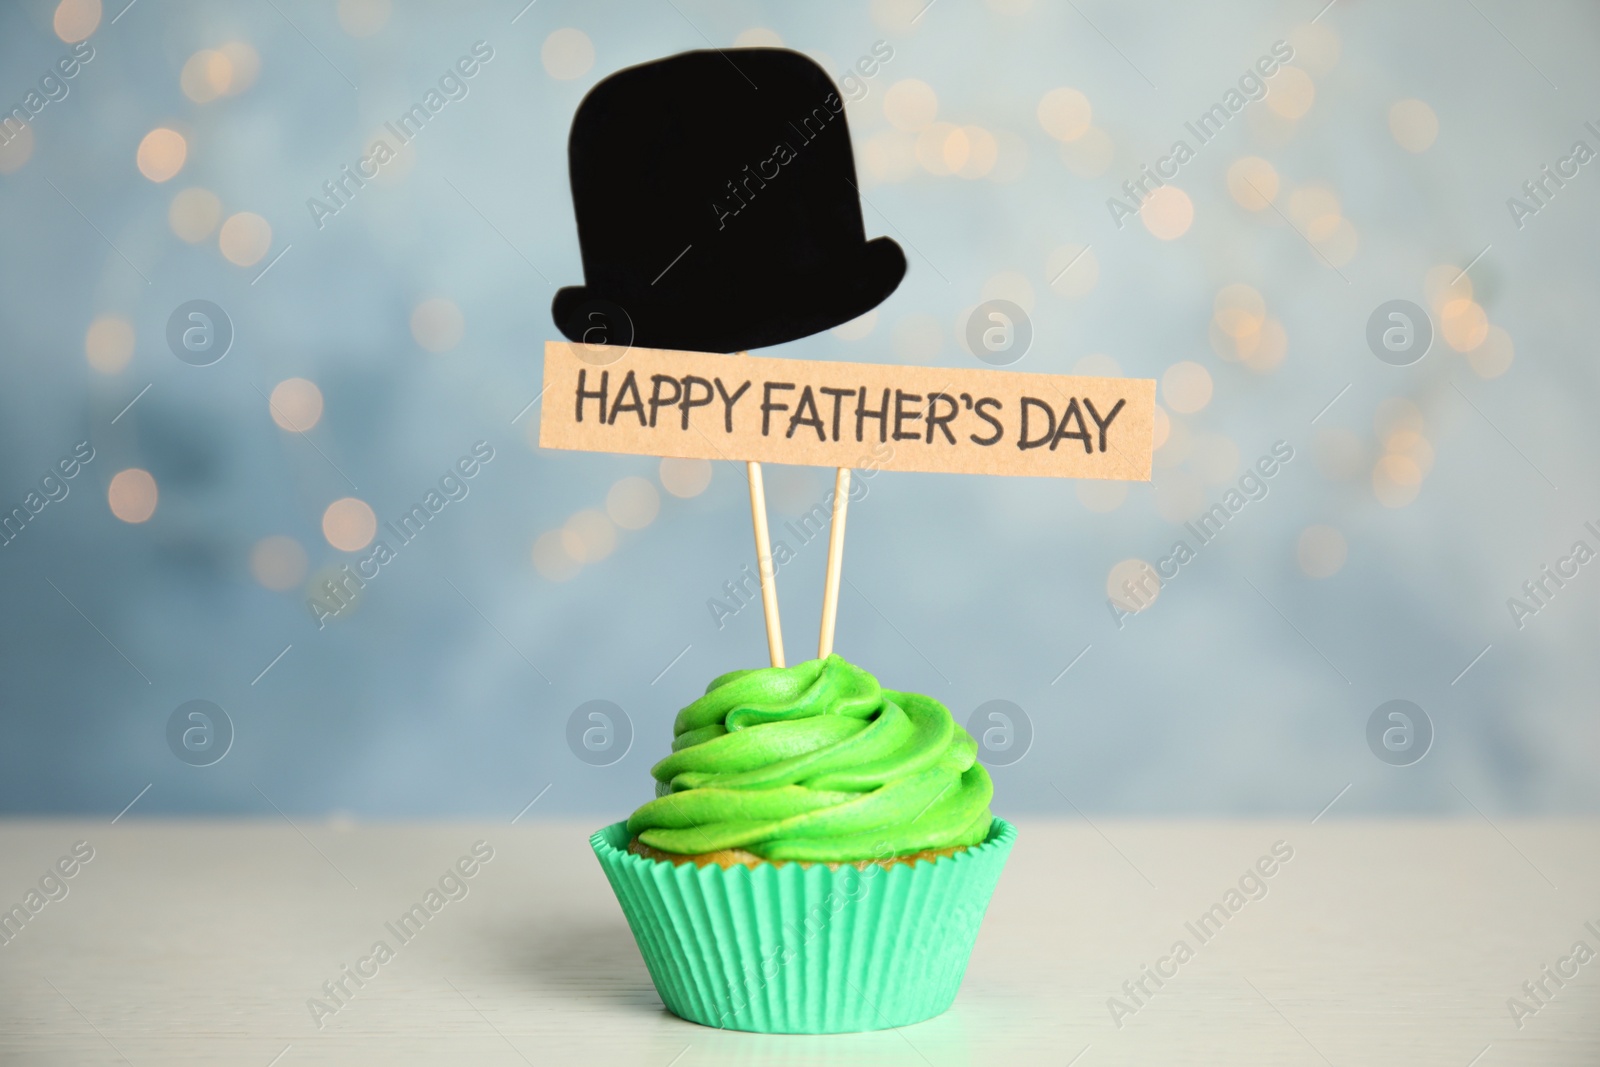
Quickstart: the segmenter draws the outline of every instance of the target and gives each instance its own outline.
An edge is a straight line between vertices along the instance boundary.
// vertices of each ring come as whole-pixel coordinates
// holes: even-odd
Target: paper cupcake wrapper
[[[1012,825],[996,817],[984,843],[932,862],[831,870],[824,865],[695,866],[648,859],[625,851],[631,838],[623,821],[600,830],[589,839],[623,910],[660,997],[673,1014],[706,1026],[765,1033],[839,1033],[896,1027],[926,1020],[948,1009],[958,991],[982,919],[1017,834]]]

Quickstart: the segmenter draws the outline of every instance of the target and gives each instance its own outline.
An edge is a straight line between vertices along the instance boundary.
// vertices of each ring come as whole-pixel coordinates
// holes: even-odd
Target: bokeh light
[[[560,535],[563,547],[567,554],[581,563],[593,563],[605,559],[615,550],[617,542],[616,529],[606,515],[597,510],[585,509],[574,514],[562,528]]]
[[[1193,449],[1194,435],[1184,420],[1173,418],[1159,403],[1156,408],[1163,413],[1156,417],[1156,437],[1160,440],[1154,458],[1154,466],[1161,469],[1170,469],[1179,466],[1188,459]],[[1164,433],[1160,428],[1164,423]]]
[[[236,95],[245,91],[253,85],[260,72],[260,57],[254,47],[244,41],[230,41],[220,46],[218,50],[229,62],[231,69],[231,79],[226,91],[226,95]]]
[[[835,336],[845,341],[858,341],[870,336],[875,328],[878,318],[878,308],[873,308],[863,314],[832,328],[830,332]]]
[[[935,122],[918,134],[915,144],[916,157],[923,169],[930,174],[938,176],[951,175],[955,169],[950,163],[953,156],[958,165],[964,161],[965,142],[964,138],[959,139],[953,151],[947,151],[947,147],[953,139],[960,136],[960,128],[948,122]]]
[[[338,0],[337,17],[341,27],[347,34],[359,38],[371,37],[379,32],[389,21],[391,14],[391,0]]]
[[[980,289],[979,298],[980,302],[1001,299],[1011,301],[1030,314],[1035,311],[1036,299],[1034,287],[1026,275],[1020,271],[1006,270],[994,273],[986,279]]]
[[[1333,527],[1322,525],[1313,525],[1302,529],[1296,543],[1296,556],[1299,567],[1308,577],[1323,579],[1333,576],[1343,567],[1347,557],[1347,543],[1342,533]]]
[[[1236,160],[1228,169],[1226,179],[1230,195],[1241,206],[1253,211],[1266,210],[1276,198],[1279,188],[1279,177],[1274,167],[1267,161],[1259,157],[1251,156]]]
[[[779,48],[784,47],[784,42],[780,34],[771,28],[763,27],[753,27],[740,32],[734,39],[734,46],[738,48]],[[831,66],[824,63],[825,68]]]
[[[1469,299],[1456,298],[1445,303],[1440,312],[1440,333],[1451,348],[1459,352],[1469,352],[1483,343],[1488,336],[1489,326],[1487,315],[1482,306]]]
[[[911,133],[919,133],[927,129],[937,119],[938,101],[935,91],[926,83],[917,79],[903,79],[893,83],[885,93],[883,106],[886,119],[898,130]]]
[[[583,31],[571,27],[554,30],[546,39],[541,49],[541,60],[546,73],[558,80],[573,80],[581,77],[593,67],[596,53],[592,41]]]
[[[218,238],[220,251],[229,262],[242,267],[252,266],[265,257],[272,245],[272,230],[270,224],[260,215],[250,212],[240,212],[232,215],[222,224]]]
[[[1314,228],[1315,234],[1307,233],[1317,251],[1334,267],[1344,266],[1354,258],[1359,248],[1359,237],[1352,223],[1344,217],[1323,218]]]
[[[1194,212],[1192,201],[1186,193],[1175,185],[1168,184],[1159,187],[1145,199],[1139,210],[1140,219],[1151,234],[1162,240],[1173,240],[1188,232],[1193,220]]]
[[[1420,475],[1424,477],[1430,472],[1434,459],[1434,450],[1431,444],[1420,432],[1412,430],[1399,430],[1389,436],[1384,445],[1387,454],[1402,456],[1412,462],[1417,468]]]
[[[944,165],[950,173],[959,174],[967,164],[972,151],[972,144],[969,132],[970,127],[953,127],[944,139],[941,149]]]
[[[659,466],[659,480],[668,493],[679,498],[693,498],[706,490],[712,480],[712,466],[709,460],[695,459],[663,458]]]
[[[101,0],[61,0],[55,10],[52,21],[54,32],[62,41],[70,44],[85,40],[94,33],[100,24],[103,12]]]
[[[618,527],[629,530],[638,530],[649,526],[660,512],[660,496],[653,483],[643,477],[629,476],[616,481],[607,493],[605,504],[606,515]]]
[[[913,175],[919,166],[916,154],[916,138],[909,134],[899,131],[888,131],[869,138],[861,147],[857,160],[863,174],[873,182],[889,183],[903,181]]]
[[[164,126],[151,130],[141,141],[136,152],[136,164],[141,174],[152,182],[160,183],[169,180],[181,171],[187,156],[187,141],[180,133]]]
[[[90,365],[94,370],[107,375],[120,372],[130,360],[135,350],[135,331],[131,322],[124,317],[113,315],[99,315],[91,323],[85,335],[85,354]]]
[[[1446,304],[1454,300],[1472,300],[1475,290],[1470,276],[1458,265],[1442,264],[1429,269],[1424,275],[1423,290],[1430,307],[1436,312],[1441,311]]]
[[[959,177],[974,180],[986,177],[996,165],[999,149],[995,136],[986,129],[976,126],[965,126],[956,132],[961,141],[959,163],[954,163],[954,171]],[[947,162],[951,161],[951,142],[946,142]]]
[[[873,23],[880,30],[897,37],[908,35],[916,30],[919,24],[918,20],[927,7],[926,0],[871,0],[870,11]]]
[[[1496,378],[1505,373],[1514,362],[1514,342],[1506,330],[1496,325],[1490,325],[1483,342],[1469,351],[1467,357],[1474,372],[1484,379]]]
[[[1398,432],[1407,431],[1422,433],[1425,428],[1425,420],[1421,411],[1414,402],[1404,397],[1389,397],[1379,403],[1374,414],[1374,429],[1379,441],[1385,441]]]
[[[269,410],[273,421],[282,429],[294,432],[304,432],[314,427],[322,415],[324,403],[322,393],[314,383],[306,379],[297,377],[287,379],[277,384],[269,396]]]
[[[1133,558],[1118,562],[1109,571],[1105,587],[1108,598],[1124,612],[1137,612],[1151,605],[1159,595],[1161,586],[1158,574],[1153,567],[1142,559]]]
[[[271,535],[257,542],[251,550],[249,561],[250,572],[258,583],[269,590],[281,592],[295,588],[304,580],[308,567],[307,554],[298,541],[291,537],[282,535]]]
[[[1339,61],[1342,49],[1339,35],[1330,25],[1328,20],[1304,23],[1293,29],[1288,36],[1288,41],[1294,52],[1294,63],[1314,76],[1321,77],[1332,71]]]
[[[414,307],[410,317],[410,329],[414,339],[421,348],[433,353],[444,353],[456,347],[464,336],[464,315],[454,302],[445,298],[437,297],[423,300]]]
[[[187,243],[196,244],[206,240],[216,229],[221,218],[222,206],[220,199],[207,188],[191,187],[182,190],[174,196],[169,206],[168,215],[169,225],[175,235]]]
[[[1221,288],[1213,299],[1213,322],[1224,335],[1237,340],[1252,338],[1259,334],[1266,317],[1266,307],[1264,297],[1256,288],[1244,283],[1232,283]]]
[[[1223,359],[1230,362],[1239,362],[1259,344],[1260,335],[1259,330],[1241,337],[1231,336],[1220,327],[1214,316],[1208,328],[1208,336],[1214,352]]]
[[[1403,455],[1389,454],[1379,459],[1372,472],[1372,485],[1374,494],[1382,505],[1392,508],[1402,507],[1414,501],[1419,494],[1422,480],[1422,472],[1414,461]]]
[[[1170,436],[1173,423],[1165,408],[1156,403],[1153,407],[1152,432],[1153,442],[1152,448],[1159,451],[1165,446]]]
[[[1294,140],[1298,124],[1296,120],[1284,117],[1267,106],[1249,106],[1243,113],[1251,138],[1251,147],[1260,153],[1284,149]]]
[[[1282,323],[1274,318],[1267,318],[1254,336],[1254,341],[1247,350],[1241,352],[1242,361],[1251,370],[1257,373],[1270,373],[1282,364],[1287,354],[1287,332]]]
[[[30,159],[34,148],[34,136],[31,124],[24,124],[9,135],[9,139],[0,144],[0,175],[8,175],[18,172]]]
[[[1075,480],[1075,494],[1082,505],[1093,513],[1109,513],[1118,509],[1126,501],[1128,494],[1128,483],[1119,481],[1092,479]]]
[[[110,481],[108,489],[108,504],[114,516],[124,522],[132,524],[142,523],[151,518],[157,507],[159,493],[155,479],[146,469],[130,468],[118,472]]]
[[[1192,361],[1180,361],[1169,367],[1163,375],[1161,381],[1161,394],[1170,410],[1183,414],[1188,414],[1200,411],[1211,401],[1213,384],[1210,374],[1204,366]]]
[[[1324,234],[1329,231],[1340,216],[1341,206],[1339,197],[1332,189],[1324,185],[1312,185],[1297,188],[1290,194],[1288,202],[1288,214],[1294,222],[1314,240],[1317,234]]]
[[[1429,148],[1437,138],[1438,130],[1437,116],[1431,107],[1421,100],[1405,99],[1391,105],[1388,117],[1390,131],[1396,143],[1409,152],[1420,153]]]
[[[372,184],[382,187],[391,187],[403,184],[414,169],[418,154],[414,142],[399,146],[392,157],[378,169],[376,177],[370,180]],[[371,151],[377,142],[383,141],[394,148],[394,138],[384,125],[376,125],[359,141]]]
[[[1071,88],[1063,87],[1050,90],[1041,99],[1036,110],[1038,121],[1047,134],[1061,142],[1070,142],[1084,135],[1092,126],[1092,109],[1088,99],[1081,91]]]
[[[1263,101],[1272,112],[1285,119],[1296,120],[1302,117],[1309,111],[1315,100],[1315,86],[1312,77],[1299,67],[1284,65],[1274,75],[1267,79],[1268,92]]]
[[[377,530],[377,520],[373,510],[366,502],[354,497],[346,497],[334,501],[326,508],[322,520],[322,531],[329,544],[336,549],[347,552],[358,552],[372,542]]]
[[[207,103],[221,96],[229,90],[233,79],[232,61],[222,51],[206,49],[195,52],[185,63],[180,74],[180,88],[189,99],[197,103]]]

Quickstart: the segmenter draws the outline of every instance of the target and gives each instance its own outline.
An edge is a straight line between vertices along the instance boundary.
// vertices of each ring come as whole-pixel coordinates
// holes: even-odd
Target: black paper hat
[[[843,101],[823,68],[799,53],[781,48],[688,52],[620,71],[597,83],[578,106],[569,141],[570,177],[586,284],[559,289],[551,308],[558,328],[572,341],[717,352],[759,348],[805,337],[848,321],[875,307],[895,289],[907,269],[903,250],[887,236],[866,241]]]

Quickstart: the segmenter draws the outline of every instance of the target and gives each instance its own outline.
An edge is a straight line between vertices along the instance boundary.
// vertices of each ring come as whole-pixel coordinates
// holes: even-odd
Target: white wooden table
[[[0,907],[9,908],[80,840],[95,854],[0,950],[0,1064],[50,1064],[562,1064],[697,1067],[708,1064],[1104,1064],[1441,1065],[1600,1065],[1600,958],[1581,966],[1539,1005],[1522,990],[1581,941],[1599,952],[1600,872],[1600,821],[1275,822],[1017,821],[1022,835],[992,905],[956,1006],[942,1018],[896,1031],[823,1037],[765,1036],[703,1029],[662,1010],[616,904],[586,844],[591,822],[342,826],[277,822],[145,821],[0,821]],[[495,852],[405,945],[387,929],[480,839]],[[1205,943],[1188,928],[1280,840],[1294,852]],[[318,1029],[308,1003],[348,965],[374,971]],[[359,964],[380,938],[395,948],[392,960]],[[1516,1024],[1506,1002],[1515,996],[1539,1009]],[[1179,938],[1190,944],[1192,959],[1162,961]],[[1150,996],[1137,1005],[1122,988],[1143,978]],[[1135,1009],[1114,1025],[1109,997]],[[1173,973],[1158,989],[1144,965]]]

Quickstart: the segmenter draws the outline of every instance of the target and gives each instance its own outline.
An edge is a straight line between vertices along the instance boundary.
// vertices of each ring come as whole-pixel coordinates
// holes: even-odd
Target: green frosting
[[[769,860],[836,861],[882,859],[921,851],[982,843],[991,825],[992,780],[976,756],[976,742],[938,701],[926,696],[883,689],[872,675],[834,655],[789,667],[733,671],[711,681],[705,694],[676,715],[672,754],[652,767],[658,797],[635,810],[627,825],[643,844],[668,852],[693,855],[738,847]]]

